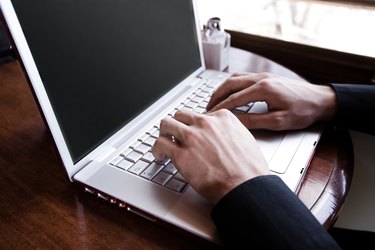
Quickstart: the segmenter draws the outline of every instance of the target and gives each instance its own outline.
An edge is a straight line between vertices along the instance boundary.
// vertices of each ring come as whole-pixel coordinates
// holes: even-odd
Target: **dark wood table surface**
[[[213,247],[204,242],[146,220],[84,192],[69,181],[61,165],[52,140],[35,103],[18,61],[0,64],[0,249],[156,249],[204,249]],[[353,152],[351,139],[348,131],[335,128],[327,128],[318,146],[317,151],[305,176],[298,196],[326,228],[330,227],[334,222],[346,197],[351,181],[353,169]],[[231,48],[229,72],[246,71],[258,72],[267,71],[294,78],[300,78],[291,71],[267,59],[248,52]]]

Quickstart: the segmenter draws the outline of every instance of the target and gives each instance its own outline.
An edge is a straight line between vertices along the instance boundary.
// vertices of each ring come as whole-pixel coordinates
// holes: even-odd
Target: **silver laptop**
[[[177,109],[187,108],[202,114],[213,90],[228,77],[228,73],[206,70],[202,50],[199,24],[195,0],[158,0],[78,1],[0,0],[0,5],[7,25],[39,107],[54,140],[70,181],[80,183],[84,190],[152,221],[167,223],[210,241],[219,242],[210,214],[212,206],[194,191],[169,160],[155,162],[150,150],[158,135],[159,120],[167,116],[173,116]],[[321,129],[312,128],[308,130],[289,132],[274,132],[259,130],[253,132],[274,174],[279,175],[292,190],[296,191],[307,168],[321,134]],[[268,108],[263,102],[245,107],[239,107],[236,112],[263,112]]]

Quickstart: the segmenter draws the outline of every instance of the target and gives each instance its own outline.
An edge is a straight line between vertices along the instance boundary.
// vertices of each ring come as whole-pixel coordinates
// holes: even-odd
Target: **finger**
[[[242,80],[243,75],[238,75],[240,76],[233,76],[227,79],[222,85],[218,87],[212,95],[208,104],[207,105],[206,109],[209,110],[216,105],[233,93],[248,87],[249,83],[246,83],[248,82]]]
[[[160,136],[162,136],[170,139],[176,139],[181,142],[183,141],[184,136],[184,130],[186,130],[188,126],[173,118],[168,118],[161,119],[160,126],[160,132],[159,130]]]
[[[184,124],[189,126],[193,124],[196,116],[201,115],[197,113],[187,109],[181,109],[175,113],[174,118],[178,121]]]
[[[221,102],[212,108],[211,108],[210,112],[213,112],[220,109],[226,109],[231,110],[237,107],[239,107],[247,104],[253,102],[261,101],[265,101],[267,102],[268,95],[264,92],[262,87],[261,86],[260,82],[258,82],[258,83],[231,95]]]
[[[252,113],[236,114],[237,117],[246,128],[251,129],[267,129],[277,131],[284,130],[285,128],[285,120],[284,118],[285,116],[283,111],[271,111],[273,112],[261,113]]]
[[[214,106],[215,106],[224,100],[229,96],[234,93],[249,87],[255,84],[268,76],[268,74],[260,73],[261,74],[249,73],[237,73],[239,74],[234,74],[234,76],[225,81],[222,85],[217,88],[213,94],[208,104],[206,110],[211,111]]]
[[[161,136],[155,142],[152,148],[151,147],[151,151],[157,161],[162,161],[167,157],[171,159],[174,159],[174,152],[175,152],[180,149],[179,148],[178,144],[177,144],[165,137]]]
[[[234,77],[238,76],[251,75],[256,73],[248,72],[236,72],[234,73],[230,76]]]

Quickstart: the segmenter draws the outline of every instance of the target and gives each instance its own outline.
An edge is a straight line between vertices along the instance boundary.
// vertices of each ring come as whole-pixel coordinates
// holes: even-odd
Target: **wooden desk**
[[[0,222],[0,247],[4,249],[20,249],[31,248],[54,249],[168,249],[201,249],[210,247],[205,242],[193,241],[176,232],[155,224],[75,188],[68,180],[59,161],[50,136],[45,126],[17,61],[0,65]],[[327,229],[335,221],[351,182],[353,159],[353,152],[349,132],[329,128],[325,133],[310,166],[298,195]],[[240,50],[232,49],[229,71],[269,71],[292,77],[299,77],[292,72],[264,58]]]

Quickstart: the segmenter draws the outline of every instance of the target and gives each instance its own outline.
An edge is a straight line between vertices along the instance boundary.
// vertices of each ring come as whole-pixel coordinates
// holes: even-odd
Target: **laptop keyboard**
[[[182,192],[188,184],[184,178],[177,170],[171,160],[167,158],[162,162],[155,161],[153,154],[151,153],[151,149],[156,140],[159,136],[159,124],[156,124],[129,146],[110,162],[110,164],[120,169],[141,177],[152,182],[166,187],[177,192]],[[188,109],[201,114],[206,112],[206,107],[213,91],[218,84],[218,82],[203,82],[201,87],[196,90],[196,91],[168,113],[168,116],[173,117],[178,110],[184,109]],[[246,106],[237,108],[235,112],[248,112],[251,106],[250,104]]]

